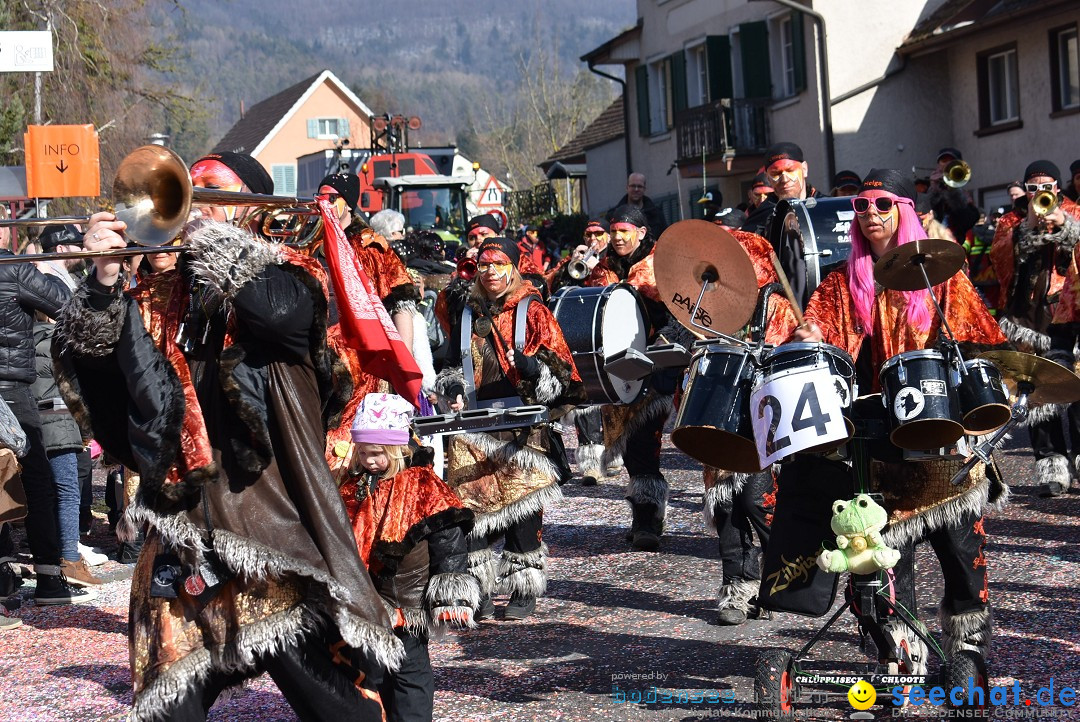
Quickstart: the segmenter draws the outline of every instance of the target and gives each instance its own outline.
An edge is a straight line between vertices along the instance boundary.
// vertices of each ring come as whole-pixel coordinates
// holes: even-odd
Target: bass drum
[[[584,385],[588,402],[592,404],[632,404],[643,396],[646,390],[645,379],[629,381],[607,373],[604,369],[606,359],[628,349],[633,349],[643,354],[647,346],[648,327],[645,307],[635,289],[625,282],[604,287],[564,287],[554,294],[548,303],[569,347]]]
[[[835,267],[848,258],[851,248],[849,230],[855,216],[850,197],[834,198],[810,198],[803,200],[780,200],[766,226],[765,236],[775,250],[800,304],[804,309],[812,292]]]

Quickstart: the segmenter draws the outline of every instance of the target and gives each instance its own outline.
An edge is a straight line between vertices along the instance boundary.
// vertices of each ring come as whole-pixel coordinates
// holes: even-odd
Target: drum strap
[[[471,348],[472,334],[472,309],[466,303],[461,316],[459,346],[461,354],[465,394],[468,408],[477,408],[474,367]],[[519,301],[515,309],[513,344],[516,353],[524,352],[525,344],[528,306],[536,300],[534,296],[529,295]],[[493,326],[492,333],[497,333]]]

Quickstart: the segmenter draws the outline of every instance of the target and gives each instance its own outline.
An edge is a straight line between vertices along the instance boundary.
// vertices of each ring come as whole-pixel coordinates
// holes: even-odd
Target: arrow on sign
[[[56,166],[55,166],[60,173],[64,173],[68,168],[69,167],[65,164],[63,159],[61,159],[60,164]]]

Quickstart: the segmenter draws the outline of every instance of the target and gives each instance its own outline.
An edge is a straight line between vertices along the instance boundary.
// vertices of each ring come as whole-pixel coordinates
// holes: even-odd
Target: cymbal
[[[874,277],[879,284],[888,289],[903,291],[925,290],[926,284],[919,267],[921,263],[932,286],[948,280],[963,267],[966,257],[963,247],[950,240],[928,238],[910,242],[887,251],[874,265]]]
[[[991,351],[980,354],[978,358],[988,360],[998,368],[1010,391],[1015,395],[1018,383],[1025,382],[1034,387],[1034,391],[1030,393],[1028,399],[1030,404],[1055,403],[1069,403],[1080,401],[1080,377],[1065,367],[1039,356],[1015,351]]]
[[[696,321],[700,325],[723,334],[733,334],[745,326],[753,313],[757,297],[757,282],[754,267],[747,252],[731,233],[708,221],[694,219],[680,221],[668,227],[657,242],[654,257],[654,273],[658,292],[662,301],[677,320],[698,336],[705,336],[701,330],[691,325],[691,313],[701,291],[704,278],[711,281],[702,298]]]

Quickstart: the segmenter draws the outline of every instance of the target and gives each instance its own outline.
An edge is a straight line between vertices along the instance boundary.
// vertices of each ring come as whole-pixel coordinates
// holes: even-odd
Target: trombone
[[[122,160],[114,180],[113,191],[116,219],[127,223],[126,236],[137,244],[124,249],[22,255],[0,258],[0,263],[30,262],[48,260],[107,258],[157,253],[181,252],[189,248],[185,245],[172,245],[190,218],[192,206],[245,206],[251,209],[238,221],[242,226],[252,221],[257,214],[266,213],[262,226],[263,235],[270,238],[297,237],[297,247],[306,247],[316,243],[323,233],[321,219],[304,235],[302,226],[308,217],[319,216],[312,200],[302,200],[291,197],[193,187],[187,166],[176,153],[162,146],[146,145],[135,149]],[[91,216],[0,220],[0,227],[37,226],[86,223]],[[280,230],[270,227],[280,215],[293,216],[292,226]]]

